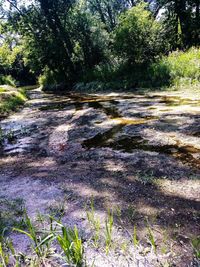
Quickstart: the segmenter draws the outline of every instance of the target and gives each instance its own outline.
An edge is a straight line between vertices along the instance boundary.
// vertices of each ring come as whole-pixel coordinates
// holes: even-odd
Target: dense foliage
[[[149,72],[152,80],[152,85],[162,86],[163,84],[168,85],[172,85],[178,87],[182,86],[195,85],[199,85],[200,81],[200,49],[191,48],[187,52],[177,51],[173,52],[168,56],[162,57],[158,62],[154,63],[150,66]]]
[[[38,80],[46,88],[68,88],[79,82],[87,83],[97,81],[105,83],[121,82],[121,86],[153,86],[162,85],[157,78],[162,76],[164,84],[175,80],[174,76],[168,72],[169,66],[173,68],[180,66],[172,62],[175,57],[170,56],[166,63],[163,57],[177,49],[184,50],[200,44],[200,32],[199,1],[193,0],[187,1],[156,0],[145,3],[132,0],[56,0],[41,0],[27,1],[1,0],[0,5],[1,18],[0,33],[1,38],[0,45],[0,83],[33,83]],[[185,59],[191,61],[185,53]],[[193,62],[197,56],[194,52]]]
[[[115,39],[114,43],[115,49],[118,55],[127,59],[131,63],[139,63],[148,62],[152,60],[162,51],[162,47],[160,35],[161,29],[161,24],[154,19],[150,11],[147,10],[147,4],[139,4],[132,8],[120,17],[120,20],[118,26],[115,31]]]

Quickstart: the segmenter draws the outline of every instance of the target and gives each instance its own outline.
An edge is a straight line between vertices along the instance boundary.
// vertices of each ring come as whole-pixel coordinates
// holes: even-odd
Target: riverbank
[[[11,113],[18,110],[18,108],[22,106],[27,100],[27,91],[35,88],[37,86],[28,86],[17,88],[11,86],[5,85],[0,85],[0,118],[3,118],[7,116]]]

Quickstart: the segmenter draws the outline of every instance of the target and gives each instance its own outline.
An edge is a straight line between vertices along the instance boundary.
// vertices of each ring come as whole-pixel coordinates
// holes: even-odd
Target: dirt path
[[[52,210],[59,210],[64,205],[65,214],[64,219],[66,223],[71,224],[75,223],[81,228],[86,227],[84,205],[93,195],[96,211],[102,217],[108,208],[120,207],[124,224],[127,229],[132,229],[135,224],[140,231],[140,240],[145,240],[145,220],[147,216],[155,232],[157,242],[162,241],[159,233],[166,230],[173,245],[174,255],[170,254],[171,261],[177,266],[189,266],[193,258],[189,238],[200,234],[200,100],[190,96],[183,96],[176,93],[164,93],[144,95],[130,94],[82,95],[72,93],[64,96],[46,95],[38,89],[30,92],[30,99],[24,109],[5,120],[1,121],[1,126],[7,137],[0,151],[0,197],[13,198],[20,198],[24,200],[29,214],[34,218],[38,211],[48,213]],[[24,244],[16,238],[19,247],[23,250]],[[98,266],[113,266],[101,261]],[[138,266],[125,264],[122,266]]]

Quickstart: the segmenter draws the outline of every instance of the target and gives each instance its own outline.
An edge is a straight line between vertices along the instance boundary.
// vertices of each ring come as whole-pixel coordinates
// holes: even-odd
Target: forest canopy
[[[145,2],[130,0],[39,0],[32,1],[0,0],[0,16],[1,20],[0,29],[0,83],[21,84],[27,84],[39,82],[45,87],[52,88],[70,88],[78,83],[100,82],[109,85],[119,83],[123,87],[161,86],[170,84],[174,79],[169,66],[181,67],[177,62],[173,65],[170,60],[185,57],[190,62],[196,59],[198,67],[200,59],[198,49],[192,48],[200,46],[200,35],[199,0],[153,0]],[[198,82],[200,74],[195,68],[194,80]],[[173,51],[177,50],[188,51],[183,56],[181,51],[173,57]],[[191,78],[187,73],[182,73],[183,78]]]

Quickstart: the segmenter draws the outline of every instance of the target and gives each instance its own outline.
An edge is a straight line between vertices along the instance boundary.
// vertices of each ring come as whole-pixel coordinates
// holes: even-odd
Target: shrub
[[[159,37],[160,30],[162,25],[154,19],[150,11],[147,10],[147,4],[143,3],[140,3],[126,12],[122,17],[121,15],[119,24],[114,33],[114,47],[117,54],[126,59],[131,63],[139,63],[148,62],[155,58],[156,55],[158,55],[161,49],[161,41]]]
[[[64,76],[63,78],[63,74],[49,69],[50,68],[45,68],[43,72],[44,73],[40,75],[38,80],[39,84],[42,88],[44,90],[52,91],[55,90],[62,90],[66,89],[66,87],[70,85],[70,82],[68,80],[67,82]]]
[[[16,90],[18,89],[12,88],[11,88],[7,90],[5,88],[5,92],[0,92],[0,116],[9,113],[10,111],[14,111],[27,100],[26,95],[26,90],[22,89]]]
[[[200,49],[192,48],[187,51],[183,52],[184,51],[177,51],[173,52],[168,56],[163,57],[162,59],[150,65],[149,71],[151,82],[153,86],[168,85],[176,86],[187,85],[192,85],[200,83]]]
[[[38,80],[40,85],[44,89],[53,89],[57,84],[56,78],[54,72],[48,69],[45,69],[43,73],[44,74],[41,74]]]
[[[5,85],[16,86],[16,80],[10,75],[0,75],[0,83],[1,85]]]
[[[149,78],[151,82],[150,82],[153,87],[166,85],[170,85],[170,70],[168,65],[166,61],[167,61],[167,56],[166,58],[162,58],[164,59],[160,61],[152,64],[149,68]]]

